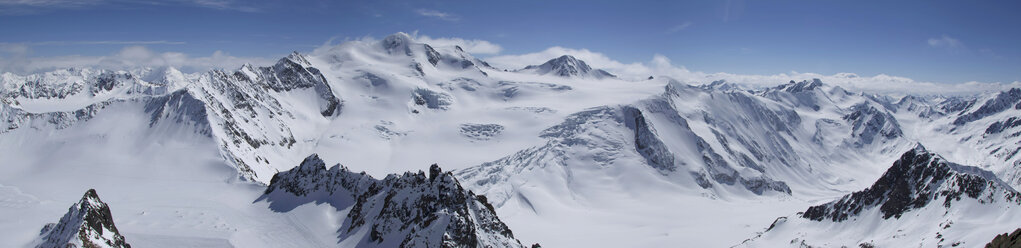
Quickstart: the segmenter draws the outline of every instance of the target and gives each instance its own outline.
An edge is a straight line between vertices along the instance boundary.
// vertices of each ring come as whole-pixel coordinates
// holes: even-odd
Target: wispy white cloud
[[[0,5],[7,6],[53,6],[84,5],[93,4],[103,2],[103,0],[0,0]]]
[[[459,17],[449,13],[443,12],[437,10],[425,9],[416,9],[415,12],[421,16],[435,18],[448,21],[458,21]]]
[[[41,72],[64,68],[81,67],[115,70],[125,70],[149,67],[174,67],[187,72],[199,72],[214,69],[232,69],[237,68],[246,63],[258,65],[270,65],[276,60],[257,57],[237,57],[221,51],[217,51],[207,56],[194,57],[178,52],[157,52],[143,46],[128,46],[113,54],[102,56],[88,56],[78,55],[43,57],[35,57],[12,53],[0,53],[0,72],[11,72],[19,74],[24,74]],[[0,45],[0,52],[6,52],[7,48],[14,45]]]
[[[468,40],[460,38],[434,38],[424,35],[417,35],[417,31],[414,38],[418,42],[426,43],[436,47],[445,46],[459,46],[466,51],[473,54],[485,54],[483,55],[499,54],[503,48],[498,45],[485,40],[472,39]]]
[[[28,46],[47,46],[54,45],[52,46],[73,45],[183,45],[188,43],[181,41],[153,40],[139,40],[135,41],[113,40],[104,40],[100,41],[47,41],[35,42],[13,43],[0,43],[1,44],[11,45],[16,44]]]
[[[79,1],[71,0],[0,0],[0,15],[29,15],[56,9],[77,9],[105,4],[106,0],[83,0]]]
[[[947,35],[942,35],[941,37],[935,38],[931,38],[927,40],[927,44],[931,47],[935,48],[958,49],[964,48],[964,44],[957,39],[954,38]]]
[[[28,45],[20,43],[0,43],[0,56],[5,54],[11,56],[22,56],[28,53],[32,49]]]
[[[667,30],[667,33],[675,33],[686,29],[692,26],[693,24],[692,22],[688,21],[685,22],[672,27]]]
[[[261,9],[250,5],[246,5],[249,1],[220,0],[219,0],[190,0],[190,2],[197,6],[206,8],[222,10],[228,10],[244,12],[260,12]]]
[[[177,5],[189,6],[229,11],[252,12],[260,12],[261,9],[252,5],[250,1],[226,0],[184,0],[150,1],[114,0],[0,0],[0,15],[32,15],[56,10],[79,9],[83,9],[116,6],[154,6]]]

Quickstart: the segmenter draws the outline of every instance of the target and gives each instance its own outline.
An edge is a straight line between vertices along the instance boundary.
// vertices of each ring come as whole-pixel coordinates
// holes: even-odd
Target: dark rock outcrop
[[[311,155],[299,167],[275,174],[264,197],[271,202],[275,200],[274,192],[281,191],[300,197],[352,198],[348,205],[334,205],[339,209],[351,208],[339,232],[341,240],[360,237],[357,246],[382,247],[524,247],[513,235],[511,231],[496,215],[494,208],[485,197],[463,189],[452,173],[443,171],[438,165],[432,165],[427,173],[420,171],[416,173],[408,172],[401,175],[392,174],[381,180],[374,179],[363,173],[354,173],[338,165],[327,169],[324,162],[315,155]],[[367,230],[368,235],[360,236],[355,234]],[[317,201],[339,202],[326,199]]]
[[[847,195],[836,201],[808,208],[802,215],[802,217],[818,221],[826,220],[843,221],[857,215],[866,210],[878,207],[884,219],[901,217],[906,212],[926,206],[934,201],[941,200],[944,207],[950,208],[954,202],[962,200],[962,196],[974,199],[982,203],[988,203],[1000,200],[1021,205],[1021,195],[1005,183],[996,178],[992,173],[978,168],[950,163],[938,155],[930,152],[920,145],[905,153],[870,188]]]
[[[842,118],[851,125],[852,131],[852,137],[856,138],[855,145],[860,146],[871,144],[878,141],[889,140],[895,139],[904,135],[900,125],[894,117],[886,111],[866,103],[861,103],[851,107],[851,112]]]
[[[40,248],[91,247],[118,247],[127,248],[131,247],[119,232],[114,223],[109,206],[100,200],[95,190],[90,188],[77,204],[71,206],[66,214],[61,218],[59,222],[46,225],[41,232],[41,243],[35,247]]]
[[[1006,110],[1012,107],[1016,108],[1021,107],[1021,89],[1017,88],[1014,88],[1000,93],[994,98],[987,101],[976,110],[966,114],[964,114],[954,120],[953,125],[961,125],[987,117]]]
[[[1021,248],[1021,229],[1017,229],[1010,233],[1005,233],[998,235],[989,243],[984,246],[987,248]]]

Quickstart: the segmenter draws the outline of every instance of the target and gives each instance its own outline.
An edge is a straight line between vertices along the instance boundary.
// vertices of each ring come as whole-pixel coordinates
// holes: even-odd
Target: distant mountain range
[[[8,166],[0,171],[0,208],[0,218],[28,212],[23,223],[1,222],[0,229],[38,229],[57,212],[46,203],[99,184],[112,205],[125,204],[125,214],[117,214],[124,236],[113,225],[114,217],[92,189],[56,226],[47,226],[41,236],[18,231],[0,237],[5,246],[100,243],[111,246],[172,246],[175,239],[198,246],[457,247],[516,247],[536,243],[555,246],[762,246],[977,246],[1018,227],[1020,198],[1014,188],[1021,185],[1021,88],[970,96],[909,95],[899,96],[855,92],[815,79],[756,89],[727,82],[682,82],[657,74],[641,80],[623,79],[567,54],[525,68],[496,68],[457,47],[434,47],[401,32],[377,41],[351,41],[310,54],[294,53],[265,68],[246,65],[237,70],[185,74],[173,68],[114,71],[74,68],[30,75],[0,74],[0,158]],[[208,232],[188,232],[187,222]],[[194,201],[195,207],[169,204]]]

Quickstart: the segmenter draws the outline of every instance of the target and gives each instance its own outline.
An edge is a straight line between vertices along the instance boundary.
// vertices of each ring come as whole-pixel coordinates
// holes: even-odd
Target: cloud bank
[[[443,12],[437,10],[425,9],[418,9],[414,11],[418,14],[418,15],[426,17],[435,18],[447,21],[455,21],[459,20],[459,17],[449,13]]]
[[[935,48],[946,48],[950,49],[959,48],[963,47],[963,44],[959,40],[946,35],[944,35],[938,38],[931,38],[927,40],[928,46]]]
[[[467,40],[460,38],[434,38],[424,35],[420,35],[416,34],[413,34],[415,40],[419,42],[425,43],[435,47],[446,46],[459,46],[468,53],[485,55],[498,54],[504,49],[500,46],[488,41],[475,39]]]
[[[144,46],[128,46],[113,54],[102,56],[88,56],[76,55],[45,57],[36,57],[28,56],[29,46],[14,44],[0,44],[0,72],[10,72],[18,74],[27,74],[48,71],[65,68],[80,67],[87,67],[99,69],[118,70],[126,70],[147,67],[174,67],[186,72],[199,72],[211,69],[235,69],[246,63],[257,65],[269,65],[276,60],[256,57],[235,57],[221,51],[217,51],[207,56],[194,57],[178,52],[156,52]]]

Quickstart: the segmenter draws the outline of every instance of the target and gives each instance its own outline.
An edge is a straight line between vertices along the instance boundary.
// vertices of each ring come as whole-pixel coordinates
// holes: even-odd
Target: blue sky
[[[864,76],[886,74],[933,82],[956,83],[970,81],[993,82],[1021,82],[1021,24],[1020,1],[584,1],[272,1],[190,0],[162,1],[86,0],[0,0],[0,61],[28,57],[101,56],[123,52],[126,47],[142,46],[153,52],[171,52],[197,58],[218,52],[237,58],[279,58],[292,51],[309,51],[331,39],[335,42],[367,36],[379,38],[398,31],[415,32],[432,37],[454,37],[492,42],[501,48],[479,57],[532,53],[556,46],[594,51],[624,63],[647,62],[658,54],[692,71],[769,75],[794,71],[827,74],[849,72]]]

